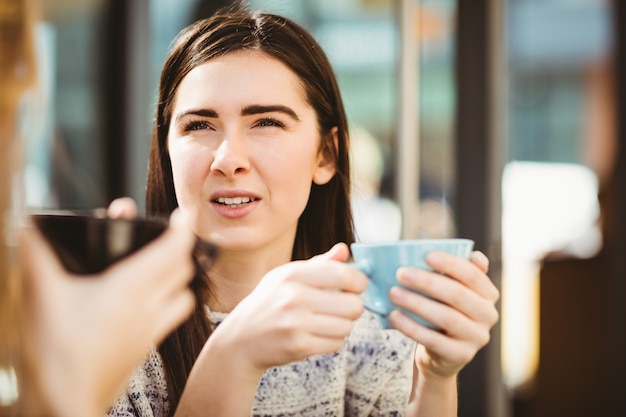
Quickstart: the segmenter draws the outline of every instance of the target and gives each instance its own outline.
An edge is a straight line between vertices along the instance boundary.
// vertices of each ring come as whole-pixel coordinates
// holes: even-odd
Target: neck
[[[230,313],[240,301],[251,293],[263,277],[271,270],[290,261],[292,248],[290,247],[283,250],[270,250],[266,248],[259,250],[241,252],[224,250],[220,252],[219,257],[211,268],[210,275],[214,296],[209,302],[209,308],[213,311]]]

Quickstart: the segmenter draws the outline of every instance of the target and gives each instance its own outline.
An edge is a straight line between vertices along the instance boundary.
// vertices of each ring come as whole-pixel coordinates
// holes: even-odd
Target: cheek
[[[173,181],[177,198],[181,206],[186,201],[190,200],[198,192],[198,188],[204,179],[202,167],[207,165],[203,163],[201,155],[197,152],[189,152],[179,149],[170,149],[170,157],[172,168]]]
[[[294,204],[305,205],[308,199],[316,165],[315,150],[299,150],[287,152],[283,149],[280,154],[284,157],[271,159],[266,158],[266,172],[272,171],[273,183],[282,185],[278,188],[284,191],[285,197]],[[284,155],[290,155],[285,158]]]

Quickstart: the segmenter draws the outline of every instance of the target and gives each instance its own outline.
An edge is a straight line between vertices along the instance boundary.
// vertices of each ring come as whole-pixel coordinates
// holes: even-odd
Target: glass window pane
[[[38,84],[25,98],[21,121],[22,136],[27,140],[25,174],[26,205],[38,207],[56,207],[74,209],[90,208],[105,204],[105,172],[102,152],[104,116],[102,87],[103,49],[102,37],[104,12],[102,2],[84,2],[71,8],[65,3],[46,2],[46,21],[38,23],[35,32],[38,73]]]
[[[611,58],[612,51],[610,2],[595,0],[564,1],[554,0],[509,0],[507,22],[510,98],[508,113],[509,155],[503,178],[503,287],[502,291],[503,365],[506,383],[513,388],[522,388],[531,381],[538,363],[539,279],[541,260],[550,252],[572,257],[592,257],[601,248],[602,238],[598,220],[600,215],[598,193],[612,165],[611,156],[614,145]]]

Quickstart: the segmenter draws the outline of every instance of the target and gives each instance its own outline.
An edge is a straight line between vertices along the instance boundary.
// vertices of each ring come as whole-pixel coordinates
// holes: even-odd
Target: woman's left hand
[[[397,273],[398,280],[402,285],[427,294],[435,300],[400,287],[391,288],[391,299],[397,305],[414,313],[437,326],[441,330],[435,330],[419,324],[398,311],[392,312],[390,319],[393,325],[404,334],[418,342],[418,346],[415,353],[415,363],[421,374],[442,377],[454,376],[471,361],[477,352],[489,342],[491,329],[498,321],[499,315],[495,305],[499,298],[499,292],[487,275],[489,261],[482,252],[474,251],[469,261],[441,252],[433,252],[428,255],[427,262],[437,273],[409,267],[400,268]]]

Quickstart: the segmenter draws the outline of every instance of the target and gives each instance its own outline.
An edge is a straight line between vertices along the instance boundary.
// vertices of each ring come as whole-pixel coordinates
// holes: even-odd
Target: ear
[[[336,158],[338,146],[338,130],[336,126],[331,129],[330,134],[332,137],[333,149],[329,146],[327,141],[324,141],[318,155],[318,161],[316,169],[313,176],[313,182],[318,185],[323,185],[329,182],[336,173]]]

